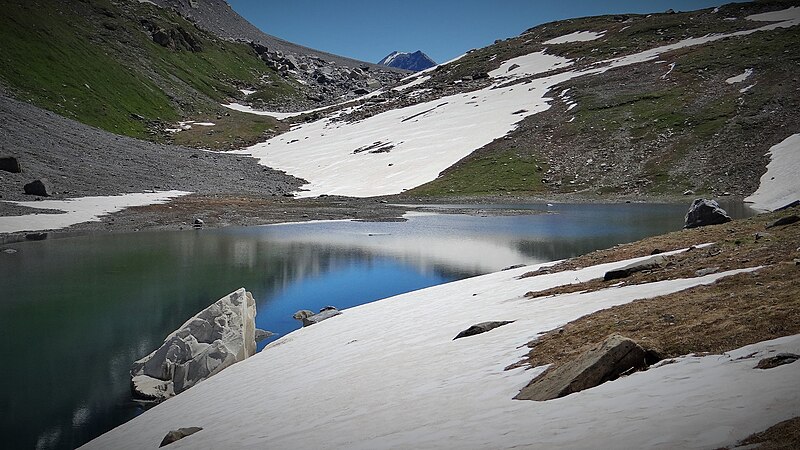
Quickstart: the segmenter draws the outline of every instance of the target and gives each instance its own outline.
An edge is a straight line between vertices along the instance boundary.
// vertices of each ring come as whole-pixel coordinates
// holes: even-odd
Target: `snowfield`
[[[583,70],[564,70],[572,64],[570,60],[540,52],[522,56],[503,62],[499,68],[489,73],[495,83],[484,89],[445,97],[429,102],[392,110],[352,123],[346,123],[328,118],[298,126],[289,132],[240,151],[258,158],[261,164],[281,170],[308,181],[299,194],[302,198],[325,194],[361,197],[395,194],[434,180],[440,172],[474,151],[514,130],[523,118],[550,109],[552,99],[546,96],[554,86],[574,78],[602,73],[615,68],[652,61],[669,51],[695,46],[730,37],[744,36],[759,31],[794,26],[800,23],[800,8],[793,7],[783,11],[749,16],[751,20],[776,21],[759,28],[726,34],[717,34],[688,39],[634,54],[603,61]],[[406,78],[410,88],[427,71]],[[600,36],[601,32],[582,32],[569,38]],[[508,82],[535,75],[540,77],[513,85]],[[226,105],[246,112],[248,107]],[[300,113],[289,113],[275,117],[289,117]]]
[[[723,355],[690,356],[564,398],[543,402],[513,400],[514,395],[544,368],[503,370],[527,354],[525,344],[541,333],[600,309],[702,285],[751,268],[699,277],[532,299],[523,296],[527,292],[591,279],[636,260],[630,260],[522,279],[517,276],[537,267],[514,269],[429,288],[345,310],[342,315],[282,337],[251,358],[233,366],[87,444],[85,448],[139,449],[156,447],[168,430],[198,425],[203,431],[170,445],[175,448],[340,448],[357,449],[414,448],[711,448],[727,445],[797,414],[800,403],[796,382],[800,377],[800,363],[767,370],[753,370],[759,358],[777,351],[800,352],[800,335],[752,345]],[[510,324],[476,336],[453,341],[454,336],[472,324],[492,320],[515,320]]]
[[[599,32],[587,31],[579,31],[571,33],[558,37],[554,38],[544,42],[543,43],[547,45],[556,44],[590,41],[595,40],[603,36],[606,31]]]
[[[769,211],[779,208],[800,199],[800,183],[797,178],[800,173],[800,134],[794,134],[769,149],[768,153],[771,159],[767,167],[767,172],[760,178],[760,185],[756,192],[743,200],[752,203],[752,207],[762,210]]]
[[[189,194],[191,193],[177,190],[146,193],[135,193],[112,196],[103,196],[85,197],[62,200],[53,200],[14,202],[8,202],[31,208],[61,210],[64,214],[32,214],[20,216],[8,216],[0,217],[0,233],[52,230],[64,228],[80,223],[100,220],[101,216],[113,213],[129,207],[165,203],[173,198]]]

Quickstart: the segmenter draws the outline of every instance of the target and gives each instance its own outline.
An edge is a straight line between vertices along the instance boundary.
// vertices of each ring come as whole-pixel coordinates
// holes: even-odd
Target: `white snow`
[[[548,54],[543,51],[540,51],[510,59],[501,63],[500,67],[488,73],[492,78],[504,80],[508,78],[515,79],[522,78],[547,72],[551,70],[567,67],[573,64],[572,60],[558,56]],[[513,68],[511,66],[520,66]]]
[[[90,442],[85,448],[147,448],[157,445],[169,429],[198,425],[205,430],[170,445],[179,448],[337,448],[360,449],[391,448],[688,448],[724,446],[796,414],[800,404],[800,392],[796,388],[800,364],[792,364],[764,371],[752,368],[767,352],[800,351],[800,337],[790,337],[746,347],[723,355],[679,357],[675,363],[634,374],[601,386],[549,402],[516,401],[511,398],[544,368],[503,370],[528,352],[524,344],[543,332],[600,309],[698,286],[741,271],[732,271],[708,276],[531,299],[524,293],[600,277],[605,271],[627,265],[631,260],[523,279],[516,278],[534,267],[514,269],[422,290],[349,309],[335,318],[294,332],[268,345],[263,351]],[[453,336],[470,325],[489,320],[516,320],[510,324],[477,336],[454,341]]]
[[[728,78],[724,81],[728,84],[733,84],[743,82],[753,74],[753,69],[751,68],[747,68],[742,74]]]
[[[669,64],[669,68],[668,71],[661,76],[661,79],[665,80],[669,74],[673,71],[676,65],[674,62]]]
[[[314,110],[294,112],[288,113],[264,111],[255,109],[249,106],[240,104],[236,102],[221,105],[232,110],[253,114],[258,115],[270,116],[275,118],[281,120],[320,110],[325,108],[319,108]]]
[[[0,233],[9,233],[14,232],[52,230],[63,228],[83,222],[98,221],[101,216],[113,213],[129,207],[164,203],[173,198],[189,194],[190,192],[172,190],[143,193],[132,193],[113,196],[102,196],[84,197],[60,200],[6,202],[37,209],[50,209],[64,211],[64,214],[31,214],[20,216],[0,216]]]
[[[425,82],[429,80],[432,77],[429,75],[425,76],[423,76],[408,83],[392,88],[392,90],[397,91],[402,91],[414,86],[416,86]]]
[[[238,89],[245,95],[250,95],[256,92],[255,90],[245,89]]]
[[[800,7],[793,6],[788,9],[764,13],[747,16],[746,19],[755,21],[778,22],[789,21],[796,22],[800,21]]]
[[[739,91],[740,93],[744,93],[748,91],[754,87],[755,87],[756,83],[754,83],[740,89]]]
[[[596,40],[604,35],[606,31],[597,32],[591,31],[577,31],[564,35],[554,38],[544,42],[545,45],[588,41]]]
[[[756,29],[691,38],[638,53],[603,61],[583,70],[571,70],[510,85],[514,81],[570,66],[572,61],[540,51],[503,62],[499,68],[490,73],[495,83],[481,90],[453,95],[429,102],[387,111],[354,123],[335,122],[328,118],[298,126],[287,133],[240,151],[258,158],[261,164],[282,170],[309,181],[299,195],[304,197],[333,194],[363,197],[398,193],[433,180],[442,171],[470,153],[515,129],[518,122],[528,116],[547,110],[552,99],[544,97],[552,87],[576,77],[603,73],[612,69],[653,60],[665,53],[730,37],[745,36],[759,31],[791,26],[800,23],[797,12],[800,8],[791,8],[769,16],[786,18],[783,22],[772,23]],[[357,149],[379,141],[395,145],[388,153],[352,153]],[[420,76],[418,72],[406,78],[406,82]],[[225,105],[242,111],[247,107]],[[282,117],[301,114],[289,113]],[[513,64],[520,66],[510,70]]]
[[[743,200],[752,203],[754,208],[764,210],[773,210],[786,205],[796,200],[800,200],[800,141],[800,134],[794,134],[770,148],[768,154],[770,158],[766,173],[761,177],[759,186],[755,193]]]

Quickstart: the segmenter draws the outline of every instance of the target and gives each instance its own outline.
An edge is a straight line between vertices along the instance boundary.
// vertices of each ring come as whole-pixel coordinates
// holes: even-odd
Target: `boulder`
[[[371,90],[375,90],[380,88],[381,84],[379,80],[372,78],[368,78],[366,81],[366,87]]]
[[[495,328],[512,323],[514,321],[489,321],[473,325],[466,329],[460,332],[453,340],[459,339],[460,338],[467,337],[487,332]]]
[[[662,255],[657,254],[640,261],[632,263],[623,267],[623,268],[612,270],[605,273],[604,277],[604,281],[608,281],[628,277],[634,273],[646,270],[652,270],[660,268],[666,263],[666,258]]]
[[[162,441],[159,447],[163,447],[188,436],[203,430],[203,427],[187,427],[185,428],[180,428],[176,430],[172,430],[168,432]]]
[[[255,342],[258,343],[274,335],[275,335],[275,333],[265,330],[260,329],[256,329],[254,339],[255,337]]]
[[[330,318],[341,314],[341,311],[332,306],[326,306],[320,310],[320,312],[316,314],[309,310],[301,310],[296,312],[293,316],[294,319],[301,321],[303,327],[309,326]]]
[[[788,225],[793,224],[800,221],[800,216],[794,215],[782,217],[767,225],[766,227],[767,229],[775,227]]]
[[[21,167],[17,158],[12,156],[2,156],[0,159],[0,170],[12,173],[21,173]]]
[[[775,356],[762,359],[758,363],[755,368],[762,369],[769,369],[777,367],[782,365],[789,364],[793,363],[799,359],[800,359],[800,355],[795,354],[791,353],[780,353]]]
[[[42,178],[31,182],[24,185],[24,193],[28,195],[47,196],[52,195],[53,191],[51,186],[49,182],[46,178]]]
[[[131,371],[133,395],[139,399],[160,401],[182,392],[199,382],[214,375],[227,367],[256,353],[255,330],[255,302],[251,293],[242,288],[217,301],[184,323],[181,327],[166,338],[163,345],[148,355],[134,363]]]
[[[732,220],[725,210],[721,208],[719,204],[713,200],[708,200],[700,198],[694,200],[685,217],[685,224],[684,228],[692,228],[710,225],[723,224]]]
[[[548,370],[525,386],[514,399],[542,401],[554,399],[597,386],[605,382],[614,380],[627,373],[644,369],[648,366],[647,353],[644,349],[631,339],[616,334],[610,336],[601,344],[587,351],[578,357],[552,370]]]

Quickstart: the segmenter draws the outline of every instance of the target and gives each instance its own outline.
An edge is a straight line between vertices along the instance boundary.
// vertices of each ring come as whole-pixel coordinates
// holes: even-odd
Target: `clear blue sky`
[[[527,0],[284,0],[228,0],[229,4],[241,15],[265,32],[289,41],[320,50],[365,61],[376,62],[392,51],[423,51],[438,63],[451,59],[470,49],[486,46],[495,40],[514,36],[536,25],[560,19],[609,14],[662,12],[671,8],[679,12],[721,5],[732,0],[563,0],[549,1]]]

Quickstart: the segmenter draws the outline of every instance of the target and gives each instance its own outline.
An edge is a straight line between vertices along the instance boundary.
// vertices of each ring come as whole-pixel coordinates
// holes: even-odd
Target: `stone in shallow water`
[[[255,301],[250,293],[241,288],[217,301],[184,323],[181,327],[166,338],[163,345],[145,357],[135,362],[131,370],[133,395],[140,399],[160,401],[175,395],[231,365],[252,355],[256,352],[255,331]]]

